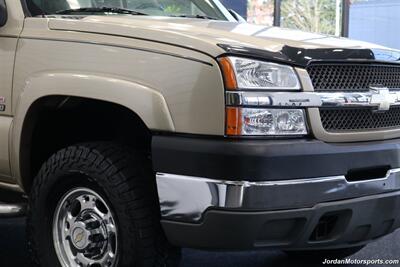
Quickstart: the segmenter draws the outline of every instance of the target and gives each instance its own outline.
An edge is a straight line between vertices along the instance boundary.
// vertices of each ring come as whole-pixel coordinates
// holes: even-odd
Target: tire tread
[[[129,238],[122,238],[123,242],[122,247],[127,251],[134,252],[141,260],[130,266],[151,267],[171,266],[175,264],[175,259],[179,258],[177,250],[171,248],[164,236],[159,222],[160,220],[159,209],[154,176],[150,160],[147,155],[139,151],[131,150],[121,145],[106,142],[79,144],[62,149],[49,158],[43,165],[33,183],[30,196],[30,208],[28,212],[27,229],[29,250],[35,263],[39,264],[43,256],[37,241],[38,231],[37,226],[40,220],[34,211],[42,208],[41,204],[42,194],[55,175],[63,171],[74,170],[84,170],[91,177],[96,177],[96,181],[105,192],[114,205],[114,210],[119,220],[129,227],[124,228],[124,235],[128,234],[133,240]],[[129,262],[130,253],[124,253],[121,262]],[[173,254],[174,258],[169,264],[168,254]]]

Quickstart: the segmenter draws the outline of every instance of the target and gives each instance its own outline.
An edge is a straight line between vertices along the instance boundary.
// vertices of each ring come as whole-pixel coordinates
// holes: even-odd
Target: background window
[[[247,1],[249,0],[220,0],[224,5],[226,7],[229,9],[232,9],[242,16],[244,18],[248,17],[247,16]]]
[[[391,48],[400,49],[400,36],[398,33],[398,28],[400,24],[400,0],[221,0],[227,7],[233,9],[245,18],[250,23],[272,26],[273,25],[296,29],[311,32],[342,36],[378,44]]]
[[[348,0],[222,0],[222,3],[229,8],[233,9],[246,19],[250,23],[270,26],[274,25],[311,32],[330,34],[339,36],[342,32],[343,2]]]
[[[340,35],[341,29],[341,0],[281,0],[281,21],[280,25],[283,27],[297,29],[305,31],[335,35]]]
[[[349,37],[355,39],[366,41],[383,45],[388,47],[400,49],[400,37],[398,34],[398,30],[400,23],[400,0],[352,0],[350,4],[349,17]]]
[[[247,6],[247,21],[250,23],[272,26],[274,21],[274,0],[249,0]]]

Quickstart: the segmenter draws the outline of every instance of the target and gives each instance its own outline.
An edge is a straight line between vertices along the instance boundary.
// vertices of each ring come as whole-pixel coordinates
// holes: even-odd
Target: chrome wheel
[[[108,205],[102,197],[92,190],[85,188],[76,188],[65,194],[59,202],[56,208],[53,220],[53,239],[54,245],[59,261],[63,267],[96,267],[105,266],[110,267],[115,266],[117,255],[117,229],[112,212]]]

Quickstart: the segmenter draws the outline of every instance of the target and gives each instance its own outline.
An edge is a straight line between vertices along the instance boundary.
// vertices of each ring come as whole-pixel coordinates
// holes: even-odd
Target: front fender
[[[148,128],[154,130],[175,131],[174,125],[166,102],[163,96],[157,91],[153,89],[137,83],[117,77],[108,77],[99,74],[55,73],[40,73],[30,78],[26,83],[25,87],[20,95],[14,110],[15,117],[12,130],[11,151],[11,167],[13,176],[16,178],[18,184],[22,186],[19,152],[21,148],[21,141],[25,118],[26,118],[30,108],[35,102],[44,97],[55,95],[61,95],[87,98],[111,102],[125,107],[133,111],[141,118]]]

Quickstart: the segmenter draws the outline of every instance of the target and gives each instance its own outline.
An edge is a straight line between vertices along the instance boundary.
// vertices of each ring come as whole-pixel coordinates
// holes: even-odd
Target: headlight
[[[228,107],[226,108],[227,120],[226,133],[230,136],[247,136],[284,135],[303,135],[307,134],[307,128],[305,120],[304,109],[268,109],[250,108]]]
[[[234,90],[239,89],[272,90],[297,90],[301,89],[299,80],[293,68],[290,66],[273,63],[250,59],[235,57],[225,57],[220,59],[221,66],[224,73],[225,83],[228,89]]]
[[[300,82],[294,69],[290,66],[250,59],[237,57],[221,57],[219,61],[223,74],[226,90],[231,91],[230,97],[233,91],[238,94],[240,90],[252,90],[251,97],[244,101],[233,102],[227,101],[226,114],[226,135],[231,136],[271,136],[304,135],[308,135],[305,110],[300,108],[287,108],[285,105],[280,108],[270,108],[266,106],[271,103],[271,99],[262,95],[262,91],[272,90],[277,91],[301,90]],[[251,104],[256,102],[260,105],[260,101],[265,104],[265,108],[256,108]],[[270,92],[272,95],[276,92]]]

